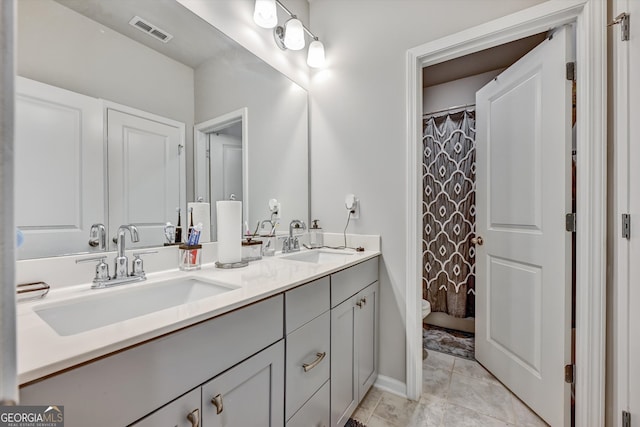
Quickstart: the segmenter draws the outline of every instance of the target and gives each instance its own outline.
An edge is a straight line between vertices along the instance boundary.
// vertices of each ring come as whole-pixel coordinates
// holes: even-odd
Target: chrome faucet
[[[104,225],[100,223],[92,225],[90,229],[90,238],[88,242],[90,246],[95,247],[99,246],[101,251],[106,251],[106,229]]]
[[[133,225],[122,225],[118,228],[117,241],[117,254],[115,258],[115,271],[113,276],[109,276],[109,265],[105,262],[106,256],[99,256],[76,260],[77,263],[92,261],[98,261],[93,281],[92,288],[105,288],[122,284],[146,280],[146,276],[144,272],[142,259],[139,257],[145,254],[156,253],[157,251],[153,250],[134,253],[135,258],[133,262],[133,273],[129,275],[128,259],[125,253],[125,235],[127,230],[130,234],[132,242],[139,242],[139,236],[137,228]]]
[[[290,222],[289,228],[289,237],[285,238],[283,244],[283,248],[282,252],[287,253],[300,251],[300,247],[298,237],[293,235],[293,229],[299,229],[306,230],[306,226],[304,222],[300,220],[295,220],[295,219]]]
[[[119,279],[128,276],[128,259],[125,254],[125,231],[129,231],[131,237],[131,241],[135,243],[139,241],[138,229],[133,225],[122,225],[118,228],[117,241],[117,255],[115,259],[115,279]]]

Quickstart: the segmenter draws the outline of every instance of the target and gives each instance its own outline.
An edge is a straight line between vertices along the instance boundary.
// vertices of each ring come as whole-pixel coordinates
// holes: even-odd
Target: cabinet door
[[[331,310],[331,425],[343,427],[346,422],[358,404],[358,390],[355,373],[356,365],[355,331],[356,323],[356,296],[348,299]]]
[[[16,226],[22,230],[25,236],[24,244],[17,252],[18,258],[22,259],[101,250],[88,245],[91,224],[105,222],[103,133],[102,105],[100,100],[53,86],[19,77],[16,80],[15,124],[15,210]]]
[[[199,387],[161,408],[138,422],[131,425],[131,427],[198,427],[200,424],[200,412],[201,390]]]
[[[202,388],[202,418],[203,426],[210,427],[255,427],[259,426],[280,427],[284,426],[284,345],[282,340],[234,367],[205,384]]]
[[[356,295],[356,341],[358,392],[358,401],[361,401],[366,393],[376,380],[377,376],[377,327],[378,309],[379,305],[378,298],[379,286],[377,281]]]

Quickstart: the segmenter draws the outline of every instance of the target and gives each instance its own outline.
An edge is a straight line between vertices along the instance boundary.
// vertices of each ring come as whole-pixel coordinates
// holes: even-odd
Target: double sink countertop
[[[296,260],[296,255],[286,254],[251,262],[247,267],[235,269],[218,269],[213,263],[203,264],[201,270],[191,271],[169,270],[148,274],[146,281],[121,285],[105,289],[91,289],[91,283],[52,290],[44,299],[20,302],[17,306],[18,379],[22,385],[178,330],[226,313],[351,266],[380,255],[378,250],[370,250],[362,252],[322,250],[321,256],[331,252],[335,253],[315,262]],[[184,279],[186,287],[188,282],[200,284],[210,282],[225,290],[221,293],[188,298],[186,303],[178,303],[166,308],[149,308],[149,313],[100,326],[100,322],[92,325],[92,316],[127,310],[136,310],[136,307],[122,307],[128,302],[127,293],[134,292],[138,298],[133,304],[145,304],[144,295],[152,295],[151,287],[165,284],[169,281],[179,285]],[[64,307],[73,307],[78,302],[82,308],[77,314],[75,331],[58,333],[49,323],[56,321],[57,313],[69,314]],[[42,318],[44,312],[48,312],[47,322]]]

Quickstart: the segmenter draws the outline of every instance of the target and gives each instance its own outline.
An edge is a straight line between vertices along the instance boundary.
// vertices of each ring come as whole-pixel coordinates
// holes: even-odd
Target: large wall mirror
[[[163,224],[177,221],[176,207],[182,208],[182,226],[187,222],[186,204],[200,199],[211,204],[211,240],[216,241],[215,200],[228,198],[230,192],[243,201],[244,219],[252,229],[258,221],[270,218],[270,199],[279,200],[281,230],[293,219],[309,219],[308,92],[174,0],[31,0],[18,2],[17,98],[16,199],[16,225],[25,233],[24,244],[17,252],[20,259],[98,252],[115,249],[112,239],[119,225],[132,222],[141,230],[140,241],[133,248],[163,245]],[[105,224],[107,248],[89,245],[92,224]]]

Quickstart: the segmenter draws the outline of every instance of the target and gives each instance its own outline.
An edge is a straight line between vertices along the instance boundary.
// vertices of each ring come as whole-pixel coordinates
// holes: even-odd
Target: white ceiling
[[[59,3],[101,24],[190,67],[194,68],[213,56],[237,46],[235,42],[188,10],[174,0],[55,0]],[[129,25],[129,21],[136,15],[174,36],[175,37],[166,44]]]

